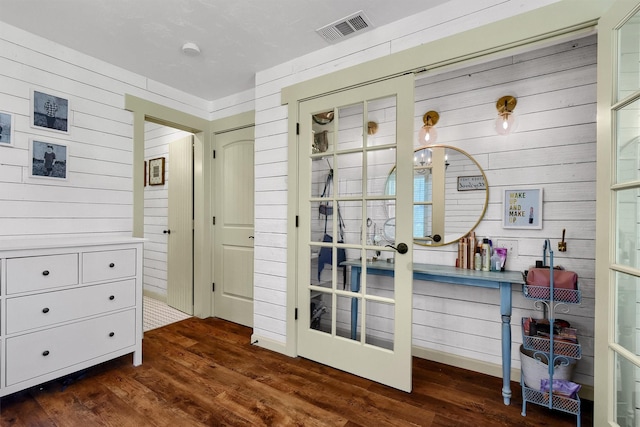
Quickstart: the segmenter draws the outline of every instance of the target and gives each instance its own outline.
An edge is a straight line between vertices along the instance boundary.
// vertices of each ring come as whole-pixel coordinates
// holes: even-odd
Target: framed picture
[[[30,175],[31,177],[67,180],[67,170],[69,154],[67,145],[58,142],[54,143],[33,138],[30,142],[30,156],[31,160]]]
[[[147,161],[144,161],[144,184],[145,188],[147,186],[148,178],[148,174]]]
[[[14,119],[12,114],[0,111],[0,146],[13,146],[14,142]]]
[[[486,190],[486,186],[483,174],[477,176],[459,176],[457,179],[457,190],[461,191]]]
[[[149,160],[149,185],[164,185],[165,181],[165,157],[158,158]]]
[[[543,188],[506,188],[503,194],[503,228],[530,229],[542,229],[543,219]]]
[[[40,128],[63,133],[69,133],[70,100],[58,95],[33,89],[31,99],[31,127]]]

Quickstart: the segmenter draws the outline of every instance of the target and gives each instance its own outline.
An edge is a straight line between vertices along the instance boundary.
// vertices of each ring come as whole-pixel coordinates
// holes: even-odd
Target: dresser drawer
[[[123,250],[117,250],[90,252],[85,252],[82,257],[83,281],[85,283],[129,277],[134,276],[136,272],[136,249],[125,249]]]
[[[58,287],[74,285],[78,284],[78,253],[67,254],[14,258],[10,258],[6,260],[7,294],[12,294],[31,291],[52,289]]]
[[[58,370],[134,345],[135,339],[135,309],[58,327],[6,339],[6,387]]]
[[[135,279],[123,281],[45,293],[20,297],[7,298],[6,305],[6,332],[10,334],[41,327],[51,326],[55,324],[97,314],[101,314],[135,305],[135,289],[136,283]]]

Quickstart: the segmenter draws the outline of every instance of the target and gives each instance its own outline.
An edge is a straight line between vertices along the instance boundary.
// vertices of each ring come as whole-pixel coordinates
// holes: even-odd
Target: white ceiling
[[[447,2],[447,0],[181,0],[0,0],[0,21],[4,22],[78,51],[207,100],[213,100],[253,88],[255,73],[331,45],[316,33],[317,29],[361,10],[368,16],[375,28]],[[187,56],[180,50],[185,42],[194,42],[201,48],[201,54],[196,57]],[[354,37],[368,37],[364,32]]]

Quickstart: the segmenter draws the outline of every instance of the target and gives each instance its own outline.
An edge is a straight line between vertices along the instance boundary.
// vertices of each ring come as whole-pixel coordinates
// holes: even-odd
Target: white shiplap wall
[[[543,239],[551,239],[555,263],[578,273],[583,297],[582,304],[571,308],[570,313],[555,316],[570,321],[579,331],[584,356],[577,367],[575,379],[582,384],[593,384],[593,340],[595,232],[596,37],[593,36],[419,80],[416,85],[416,123],[425,111],[433,109],[440,113],[438,142],[455,146],[469,152],[483,167],[490,188],[488,209],[476,232],[479,237],[490,237],[495,244],[503,239],[517,242],[517,256],[508,258],[507,269],[524,271],[542,257]],[[414,282],[414,345],[500,364],[500,332],[499,299],[495,292],[421,282]],[[543,214],[543,230],[502,229],[502,193],[505,188],[538,186],[544,189]],[[497,116],[495,101],[506,94],[515,95],[519,101],[515,110],[519,124],[516,132],[508,136],[495,135],[494,121]],[[536,316],[532,302],[523,299],[520,287],[513,292],[514,306],[512,321],[513,365],[519,368],[519,345],[522,341],[520,319],[524,316]],[[453,245],[437,250],[414,250],[415,261],[454,264],[457,248]],[[568,252],[557,252],[557,243],[566,227]]]
[[[15,115],[15,147],[0,147],[0,236],[26,236],[96,234],[132,235],[132,138],[133,130],[131,113],[124,110],[124,94],[129,93],[201,117],[208,117],[210,106],[207,101],[188,95],[61,46],[3,23],[0,27],[0,110]],[[33,128],[29,126],[30,94],[33,88],[52,91],[71,100],[70,131],[68,135]],[[29,139],[34,137],[43,140],[67,144],[69,152],[67,181],[57,181],[29,178]]]

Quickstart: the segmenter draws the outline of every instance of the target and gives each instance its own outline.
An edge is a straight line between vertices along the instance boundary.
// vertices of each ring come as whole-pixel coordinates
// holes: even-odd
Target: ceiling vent
[[[322,37],[330,43],[334,43],[343,39],[372,28],[373,26],[369,18],[365,15],[363,11],[360,11],[338,20],[328,25],[316,30]]]

